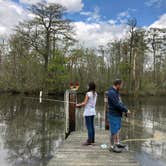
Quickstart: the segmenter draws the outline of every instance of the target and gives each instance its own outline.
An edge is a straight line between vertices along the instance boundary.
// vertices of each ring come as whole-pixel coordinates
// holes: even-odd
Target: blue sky
[[[148,26],[154,22],[156,20],[163,14],[166,12],[166,0],[161,1],[157,2],[158,1],[139,0],[83,0],[84,5],[83,10],[84,11],[88,12],[89,11],[93,11],[95,7],[96,8],[99,8],[99,11],[103,21],[104,20],[116,19],[119,13],[126,12],[128,11],[131,16],[131,17],[135,17],[138,21],[138,25],[141,26]],[[81,20],[85,21],[86,19],[86,17],[81,15],[77,13],[72,13],[74,14],[69,14],[72,19],[73,20],[77,21]],[[149,2],[150,3],[151,1],[151,5],[149,4],[150,5],[146,4]]]
[[[127,12],[129,13],[131,17],[135,17],[138,21],[138,25],[141,26],[148,26],[154,22],[156,20],[163,14],[166,13],[166,0],[82,0],[82,2],[84,5],[84,6],[81,11],[88,12],[93,12],[95,8],[98,8],[99,10],[99,14],[101,15],[101,19],[104,20],[108,20],[112,19],[114,20],[117,18],[118,14],[123,12]],[[74,21],[86,21],[86,17],[82,15],[78,12],[70,12],[69,14],[68,12],[68,17],[72,19]],[[18,3],[19,3],[19,0],[12,0],[14,1]]]
[[[110,41],[115,40],[119,40],[123,38],[127,35],[127,28],[126,23],[128,18],[135,17],[137,20],[139,27],[149,28],[150,27],[162,28],[166,28],[166,0],[0,0],[0,36],[11,35],[13,27],[17,25],[19,21],[27,19],[31,19],[32,15],[26,9],[27,6],[33,4],[44,1],[48,3],[58,3],[66,7],[67,11],[65,16],[73,21],[75,31],[75,35],[76,39],[80,41],[81,44],[86,45],[86,47],[95,47],[99,45],[106,45]]]

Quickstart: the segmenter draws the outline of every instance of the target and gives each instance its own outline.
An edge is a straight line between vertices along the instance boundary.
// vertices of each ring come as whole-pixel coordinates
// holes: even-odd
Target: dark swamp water
[[[49,101],[44,101],[41,103],[37,100],[29,98],[25,98],[22,96],[0,95],[0,166],[47,166],[48,161],[52,158],[53,154],[58,148],[65,138],[65,121],[64,104],[59,102]],[[134,99],[125,97],[123,99],[133,113],[129,120],[124,120],[122,134],[122,139],[127,141],[129,151],[134,152],[135,158],[140,162],[142,166],[166,166],[166,97],[153,97]],[[103,97],[101,96],[98,101],[97,110],[97,115],[95,120],[96,128],[104,129]],[[82,117],[83,110],[77,110],[77,130],[84,130],[84,121]],[[63,100],[63,96],[57,98]],[[79,97],[79,100],[83,97]]]

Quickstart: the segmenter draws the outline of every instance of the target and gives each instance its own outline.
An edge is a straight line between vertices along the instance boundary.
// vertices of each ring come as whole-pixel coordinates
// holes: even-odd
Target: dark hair
[[[122,80],[120,79],[116,79],[113,83],[114,86],[121,85],[122,84]]]
[[[87,85],[89,86],[88,90],[89,91],[87,92],[92,91],[94,95],[96,91],[96,84],[93,82],[91,82]]]

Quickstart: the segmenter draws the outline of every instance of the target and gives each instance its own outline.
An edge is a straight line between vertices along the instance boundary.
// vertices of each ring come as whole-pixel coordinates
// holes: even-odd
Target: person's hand
[[[81,104],[76,104],[76,108],[81,108]]]
[[[126,117],[129,117],[131,115],[131,111],[129,109],[126,114]]]
[[[125,114],[126,117],[129,117],[131,115],[131,111],[129,109]]]
[[[128,110],[127,114],[131,114],[131,112],[132,111]]]

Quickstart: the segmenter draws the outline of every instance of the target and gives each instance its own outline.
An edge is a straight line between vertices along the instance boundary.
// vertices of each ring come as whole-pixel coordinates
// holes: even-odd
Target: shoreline
[[[141,91],[138,93],[133,93],[135,92],[129,93],[125,91],[122,91],[120,92],[121,96],[132,97],[147,97],[145,96],[154,97],[166,97],[166,91],[157,91],[154,93],[147,92]],[[11,90],[0,90],[0,95],[5,94],[14,95],[18,95],[33,96],[39,96],[40,91],[27,91],[23,92]],[[49,92],[42,95],[44,96],[63,96],[65,92],[65,91],[63,92]],[[84,95],[86,92],[81,91],[79,92],[78,90],[77,94],[80,95]],[[104,92],[98,92],[99,95],[105,95],[103,94],[107,91],[102,91]]]

